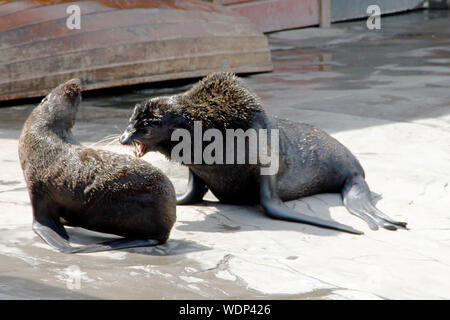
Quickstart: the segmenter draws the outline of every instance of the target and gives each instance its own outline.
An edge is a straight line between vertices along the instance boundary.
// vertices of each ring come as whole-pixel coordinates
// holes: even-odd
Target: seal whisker
[[[114,125],[113,128],[115,128],[119,133],[119,137],[123,131],[124,130],[118,129],[120,128],[116,125]]]
[[[93,143],[88,146],[88,147],[92,147],[94,146],[110,140],[117,140],[118,137],[120,137],[120,134],[111,134],[102,138],[96,142]]]
[[[106,141],[110,141],[109,140],[114,138],[106,137],[104,137],[99,140],[95,142],[90,144],[89,147],[91,147],[104,142]]]
[[[107,143],[106,144],[105,146],[107,146],[111,145],[115,143],[118,144],[118,140],[117,139],[113,139]]]

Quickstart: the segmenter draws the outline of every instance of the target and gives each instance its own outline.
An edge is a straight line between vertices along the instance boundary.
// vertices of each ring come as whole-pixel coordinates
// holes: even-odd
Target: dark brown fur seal
[[[185,194],[177,198],[177,204],[189,204],[201,201],[208,188],[223,203],[247,203],[260,204],[268,216],[279,219],[301,222],[358,234],[363,233],[342,224],[301,214],[289,208],[282,202],[320,193],[342,193],[344,205],[350,212],[365,220],[374,231],[380,226],[392,230],[405,227],[406,223],[393,220],[381,212],[373,205],[369,189],[364,178],[364,172],[359,162],[346,147],[320,129],[307,124],[297,123],[267,116],[257,96],[245,84],[242,80],[230,73],[218,73],[207,76],[187,92],[169,97],[157,97],[136,105],[128,126],[120,139],[121,144],[137,143],[137,154],[141,155],[150,150],[158,151],[170,158],[172,149],[178,142],[171,142],[171,134],[178,128],[188,129],[193,135],[194,121],[202,121],[203,129],[215,128],[223,132],[227,129],[279,129],[279,171],[273,175],[260,175],[260,165],[240,164],[188,164],[190,175],[188,189]],[[230,150],[224,150],[224,155]]]
[[[91,149],[81,146],[72,135],[71,130],[74,124],[77,108],[81,100],[80,80],[74,79],[56,87],[33,111],[24,124],[19,141],[19,155],[33,210],[33,230],[51,246],[65,253],[100,251],[161,244],[167,240],[172,227],[176,219],[176,201],[174,189],[168,178],[161,172],[144,161],[130,156],[120,155],[110,152]],[[70,246],[67,233],[62,224],[77,226],[96,231],[118,235],[125,238],[98,244],[75,247]]]

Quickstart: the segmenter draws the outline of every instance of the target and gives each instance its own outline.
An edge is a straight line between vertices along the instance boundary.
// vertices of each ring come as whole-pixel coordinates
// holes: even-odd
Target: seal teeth
[[[133,140],[133,144],[135,148],[134,151],[134,155],[138,158],[142,157],[145,153],[146,145],[142,143],[134,141]]]
[[[138,154],[138,145],[136,141],[132,141],[132,143],[134,147],[133,154],[136,155],[134,156],[138,158],[139,157]]]
[[[137,148],[138,156],[141,157],[144,155],[145,149],[146,148],[145,144],[141,144],[143,143],[139,144]]]

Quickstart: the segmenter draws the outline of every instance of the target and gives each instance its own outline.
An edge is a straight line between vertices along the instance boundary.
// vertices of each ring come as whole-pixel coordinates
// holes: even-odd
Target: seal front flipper
[[[342,192],[343,202],[346,208],[353,214],[365,220],[369,225],[372,230],[378,230],[378,225],[389,230],[397,230],[398,227],[406,229],[407,223],[396,221],[386,215],[375,207],[372,202],[369,188],[363,177],[359,175],[355,176],[352,176],[346,179]]]
[[[276,176],[261,175],[260,182],[260,202],[266,214],[271,218],[296,222],[304,223],[326,228],[339,230],[354,234],[362,234],[364,233],[351,227],[333,221],[329,221],[299,213],[285,205],[278,196],[276,192]]]
[[[51,221],[50,219],[41,219],[41,221],[34,219],[32,226],[33,231],[37,234],[47,243],[54,248],[62,252],[66,252],[71,249],[71,247],[68,241],[68,236],[63,226],[58,222]]]
[[[49,220],[46,220],[41,223],[35,219],[32,226],[33,230],[49,245],[63,253],[86,253],[106,251],[130,248],[135,247],[146,247],[159,245],[163,243],[163,241],[151,239],[130,239],[126,238],[109,241],[97,244],[74,247],[71,246],[68,241],[68,236],[64,228],[60,223]]]
[[[186,192],[182,195],[176,197],[177,205],[185,205],[197,203],[201,201],[206,193],[208,189],[203,181],[194,173],[189,168],[189,177],[188,184]]]

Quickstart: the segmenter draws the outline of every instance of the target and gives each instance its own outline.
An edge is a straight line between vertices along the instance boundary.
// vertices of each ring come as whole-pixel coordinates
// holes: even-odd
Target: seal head
[[[173,131],[177,129],[186,129],[192,133],[195,121],[201,121],[203,126],[207,128],[215,128],[223,131],[227,129],[241,129],[245,130],[251,127],[253,120],[264,113],[259,97],[240,79],[232,73],[225,72],[223,73],[214,73],[207,76],[189,90],[177,95],[161,97],[156,97],[135,105],[132,115],[129,120],[129,124],[119,140],[123,144],[135,144],[135,155],[142,156],[150,150],[159,151],[169,157],[171,148],[175,145],[170,142]]]

